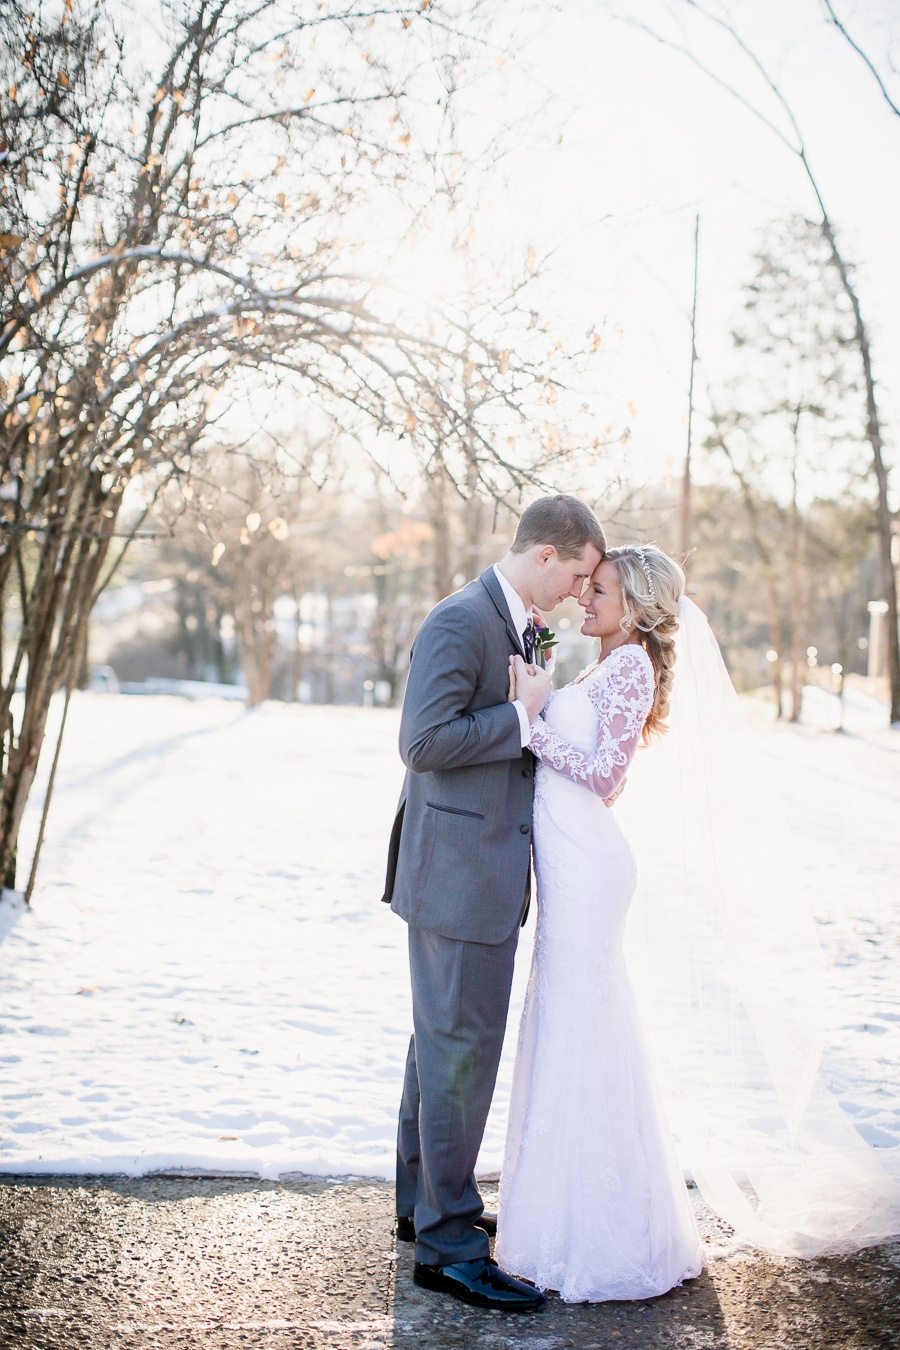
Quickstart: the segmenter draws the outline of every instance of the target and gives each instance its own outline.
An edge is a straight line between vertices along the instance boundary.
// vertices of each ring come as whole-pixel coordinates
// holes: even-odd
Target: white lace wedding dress
[[[702,1270],[701,1246],[684,1182],[662,1110],[622,952],[623,930],[636,883],[634,859],[612,811],[602,803],[621,781],[638,744],[653,695],[652,663],[640,645],[621,646],[576,682],[556,692],[533,728],[532,747],[539,759],[535,789],[534,840],[539,909],[533,963],[520,1029],[500,1196],[496,1257],[503,1267],[570,1302],[641,1299],[659,1295]]]

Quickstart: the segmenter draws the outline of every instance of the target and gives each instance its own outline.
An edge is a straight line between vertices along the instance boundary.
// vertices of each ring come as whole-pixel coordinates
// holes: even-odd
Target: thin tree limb
[[[891,98],[876,68],[868,56],[850,35],[844,24],[836,17],[831,0],[823,0],[833,25],[838,29],[851,47],[862,59],[875,79],[879,89],[888,105],[895,115],[900,116],[900,107]]]

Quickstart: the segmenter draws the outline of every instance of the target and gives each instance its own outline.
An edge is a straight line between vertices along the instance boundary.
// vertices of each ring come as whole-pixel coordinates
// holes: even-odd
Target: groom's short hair
[[[516,536],[511,548],[512,553],[522,553],[537,545],[553,545],[561,559],[580,557],[585,547],[590,543],[603,557],[607,547],[604,531],[591,509],[576,497],[562,494],[538,499],[528,506],[520,518]]]

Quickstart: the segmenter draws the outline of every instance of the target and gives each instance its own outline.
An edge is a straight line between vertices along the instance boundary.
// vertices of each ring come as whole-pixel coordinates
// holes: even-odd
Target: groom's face
[[[586,546],[578,558],[560,558],[555,547],[548,544],[537,553],[537,571],[533,587],[533,600],[540,610],[552,610],[569,597],[579,598],[584,585],[603,556],[591,545]]]

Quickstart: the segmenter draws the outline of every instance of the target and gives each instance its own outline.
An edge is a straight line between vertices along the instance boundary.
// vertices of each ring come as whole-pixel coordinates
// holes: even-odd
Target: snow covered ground
[[[398,715],[392,711],[272,705],[250,712],[227,702],[80,694],[73,699],[33,909],[0,947],[0,1166],[6,1172],[143,1172],[179,1167],[242,1170],[272,1177],[289,1172],[391,1176],[397,1103],[410,1026],[404,927],[379,901],[387,837],[402,776],[396,749]],[[756,757],[760,793],[776,794],[798,843],[831,969],[833,1022],[826,1054],[826,1077],[864,1136],[882,1149],[900,1146],[900,868],[900,734],[881,729],[871,707],[857,712],[857,734],[842,737],[823,730],[829,710],[810,707],[812,725],[796,728],[759,725]],[[509,1041],[480,1164],[486,1174],[499,1168],[515,1033]],[[516,1026],[530,955],[531,922],[521,944],[510,1027]],[[41,794],[36,792],[22,848],[24,874]]]

